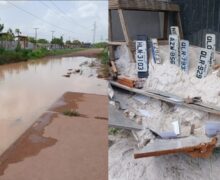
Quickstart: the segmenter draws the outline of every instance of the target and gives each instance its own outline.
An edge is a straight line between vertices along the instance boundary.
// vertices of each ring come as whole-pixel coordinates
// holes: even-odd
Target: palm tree
[[[15,29],[15,33],[16,33],[18,37],[21,33],[20,29],[16,28],[18,29]]]
[[[10,27],[7,32],[8,36],[8,40],[13,41],[14,39],[14,34],[12,29]]]

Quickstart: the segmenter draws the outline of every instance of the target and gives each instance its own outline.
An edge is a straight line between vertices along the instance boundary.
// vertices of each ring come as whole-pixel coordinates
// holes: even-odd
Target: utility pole
[[[34,28],[35,32],[35,49],[37,46],[37,30],[40,28]]]
[[[55,36],[53,36],[55,31],[52,30],[51,32],[52,34],[52,38],[50,46],[51,46],[51,49],[53,49],[53,46],[52,41],[54,37]]]
[[[52,35],[52,41],[54,37],[55,36],[53,36],[55,32],[56,31],[51,31]]]
[[[95,43],[96,33],[96,22],[94,22],[93,33],[93,45]]]

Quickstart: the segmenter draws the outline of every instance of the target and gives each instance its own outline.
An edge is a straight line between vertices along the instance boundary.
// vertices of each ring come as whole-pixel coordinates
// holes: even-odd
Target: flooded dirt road
[[[76,57],[67,57],[65,58],[60,58],[44,60],[40,60],[32,62],[26,62],[1,66],[0,67],[0,107],[1,111],[0,116],[0,136],[1,140],[0,147],[0,154],[6,150],[32,123],[53,103],[63,94],[68,91],[101,94],[106,94],[107,84],[105,80],[96,78],[96,69],[89,67],[89,63],[94,60],[94,58]],[[67,69],[80,69],[82,73],[72,74],[69,78],[62,76],[70,70]],[[88,62],[87,65],[80,66],[83,62]]]

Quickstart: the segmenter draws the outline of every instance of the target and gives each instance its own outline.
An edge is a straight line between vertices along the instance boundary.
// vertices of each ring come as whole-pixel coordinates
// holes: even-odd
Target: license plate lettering
[[[140,72],[146,72],[148,71],[147,60],[147,50],[146,41],[136,41],[136,59],[137,71]]]
[[[206,34],[206,41],[205,45],[206,43],[206,48],[210,50],[211,50],[211,56],[209,62],[209,66],[211,66],[215,64],[216,63],[215,54],[216,42],[216,38],[215,34]]]
[[[170,56],[170,63],[173,64],[179,65],[179,40],[177,35],[169,35],[169,44],[170,54],[169,52]]]
[[[154,61],[156,64],[160,64],[161,62],[161,60],[159,52],[159,47],[157,39],[152,39],[152,52]]]

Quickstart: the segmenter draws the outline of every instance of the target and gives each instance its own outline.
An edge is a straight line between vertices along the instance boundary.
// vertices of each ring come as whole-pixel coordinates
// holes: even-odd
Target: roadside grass
[[[109,128],[108,130],[108,134],[111,135],[117,135],[120,131],[120,129],[114,128]]]
[[[73,116],[80,116],[80,113],[74,110],[65,110],[64,112],[63,110],[63,115],[72,117]]]
[[[0,48],[0,65],[6,64],[13,63],[30,60],[33,60],[41,58],[48,56],[52,56],[68,54],[69,53],[78,51],[83,50],[83,48],[69,49],[65,49],[49,50],[45,49],[47,48],[35,49],[37,50],[20,49],[13,51],[15,50],[7,50]]]
[[[108,48],[105,48],[99,56],[98,58],[101,60],[101,67],[100,72],[102,77],[107,78],[109,77],[109,72],[110,74],[108,62],[109,60]]]

